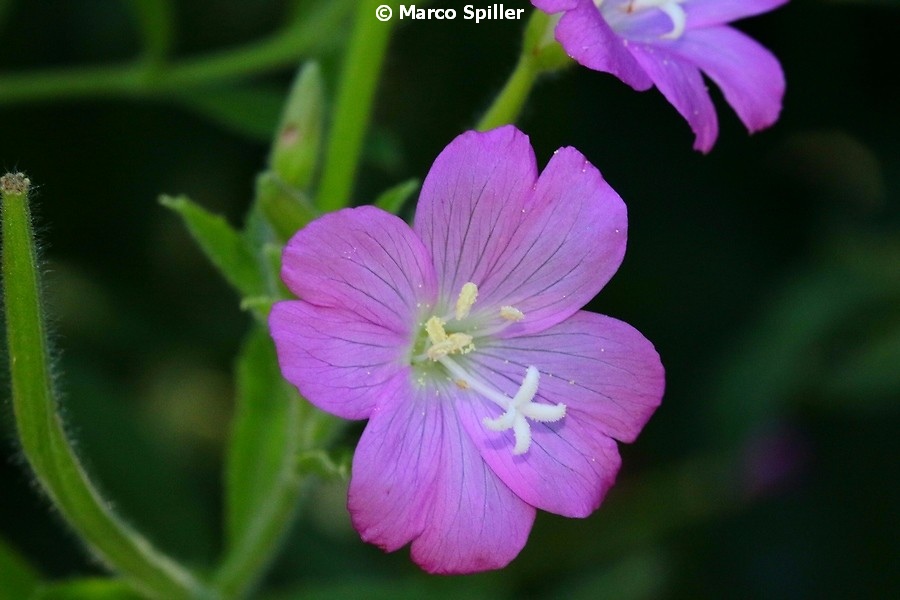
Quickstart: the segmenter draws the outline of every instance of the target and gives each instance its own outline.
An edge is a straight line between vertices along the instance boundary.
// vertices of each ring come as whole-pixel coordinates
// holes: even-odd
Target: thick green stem
[[[360,0],[355,25],[345,59],[326,150],[324,169],[316,203],[324,211],[333,211],[348,205],[372,108],[372,103],[395,19],[383,22],[376,18],[376,10],[385,0]]]
[[[122,522],[110,509],[110,504],[93,486],[74,453],[56,409],[40,295],[39,274],[28,203],[28,180],[22,174],[8,174],[0,179],[2,198],[2,274],[14,413],[19,436],[25,455],[39,482],[62,515],[86,542],[93,552],[128,581],[134,589],[150,597],[169,599],[210,597],[193,575],[152,547],[149,542]]]

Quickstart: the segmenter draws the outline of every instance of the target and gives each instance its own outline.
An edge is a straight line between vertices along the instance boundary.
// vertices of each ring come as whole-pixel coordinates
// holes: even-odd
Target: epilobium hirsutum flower
[[[718,135],[717,116],[701,73],[713,79],[750,133],[771,126],[778,118],[785,87],[784,75],[777,59],[765,48],[749,37],[726,24],[732,21],[773,10],[788,0],[531,0],[534,6],[547,13],[564,13],[555,28],[555,37],[571,57],[588,68],[613,74],[640,92],[655,86],[689,123],[696,137],[694,148],[706,152],[711,149]]]
[[[276,303],[269,320],[283,374],[317,407],[346,419],[369,419],[354,455],[348,502],[352,522],[364,539],[392,552],[412,541],[412,558],[428,572],[465,573],[504,567],[524,546],[537,509],[580,518],[597,509],[621,465],[615,440],[631,442],[659,404],[664,386],[663,370],[653,346],[634,328],[612,318],[580,310],[616,272],[625,251],[627,218],[623,201],[576,149],[559,149],[539,177],[529,139],[511,125],[485,133],[468,132],[455,139],[437,158],[423,185],[413,229],[396,217],[369,205],[322,216],[295,235],[284,250],[282,278],[299,300]]]

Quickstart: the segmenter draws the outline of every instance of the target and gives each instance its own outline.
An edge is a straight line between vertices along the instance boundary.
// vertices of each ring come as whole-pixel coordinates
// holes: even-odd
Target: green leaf
[[[266,294],[265,278],[251,248],[243,236],[234,229],[220,216],[210,213],[184,196],[176,197],[162,196],[160,202],[180,215],[192,236],[209,259],[219,270],[228,282],[243,296],[258,296]]]
[[[265,329],[257,327],[249,335],[237,362],[237,403],[226,463],[226,519],[227,555],[214,579],[215,588],[225,597],[239,596],[250,588],[273,557],[284,535],[289,528],[301,493],[303,482],[310,473],[299,468],[305,457],[312,457],[329,443],[340,426],[340,421],[312,407],[281,376],[273,343]],[[320,467],[329,461],[309,459]]]
[[[102,561],[121,573],[133,588],[155,596],[175,599],[197,596],[202,586],[191,573],[155,549],[150,542],[119,519],[110,507],[112,503],[97,491],[75,454],[57,411],[57,401],[49,366],[49,352],[41,298],[38,266],[28,203],[29,180],[20,174],[9,174],[0,178],[0,192],[2,196],[2,276],[10,374],[15,420],[23,451],[39,482],[61,514]]]
[[[127,2],[135,15],[143,40],[145,58],[152,63],[161,63],[168,55],[171,48],[173,37],[173,14],[170,0],[128,0]]]
[[[227,555],[216,578],[216,586],[225,595],[239,594],[251,585],[272,558],[293,517],[300,492],[301,481],[295,466],[295,458],[302,445],[301,421],[309,407],[281,377],[273,344],[266,331],[258,326],[249,335],[237,363],[237,403],[226,463],[226,521]]]
[[[399,184],[390,188],[379,195],[374,204],[378,207],[393,214],[399,214],[405,204],[413,195],[418,189],[421,182],[417,179],[413,178]]]
[[[0,539],[0,600],[17,600],[23,598],[28,598],[39,582],[39,574],[32,566],[2,539]]]
[[[318,65],[310,61],[299,71],[287,100],[273,144],[270,159],[270,167],[288,187],[298,190],[305,190],[309,188],[316,169],[322,144],[325,113],[324,85]]]
[[[235,133],[246,136],[257,141],[268,141],[276,129],[283,102],[283,92],[279,89],[260,87],[196,89],[188,93],[178,94],[173,97],[177,102]]]
[[[302,192],[290,186],[274,172],[268,171],[263,173],[257,178],[256,187],[256,199],[267,221],[272,227],[280,241],[285,242],[319,214]]]
[[[81,579],[44,585],[40,587],[30,600],[141,600],[142,596],[135,594],[124,582],[112,579],[94,578]]]
[[[226,503],[228,540],[232,545],[252,528],[254,519],[261,506],[265,505],[276,489],[285,485],[293,486],[295,477],[294,456],[299,449],[299,397],[287,388],[281,377],[272,341],[264,330],[257,328],[249,335],[237,364],[237,402],[226,467],[227,498]]]

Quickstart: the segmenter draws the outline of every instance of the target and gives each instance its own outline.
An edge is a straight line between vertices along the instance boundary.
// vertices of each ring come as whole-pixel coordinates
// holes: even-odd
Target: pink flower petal
[[[509,328],[510,334],[543,329],[571,315],[593,297],[617,270],[625,250],[627,219],[624,203],[583,155],[571,148],[559,149],[538,179],[534,173],[534,157],[527,137],[509,126],[486,133],[467,133],[457,138],[436,160],[424,185],[415,227],[432,251],[439,279],[443,282],[441,301],[448,305],[454,302],[465,282],[475,282],[479,293],[472,315],[497,316],[500,306],[512,305],[525,313],[525,320]]]
[[[719,25],[737,20],[771,11],[785,4],[788,0],[688,0],[681,5],[686,13],[687,29]]]
[[[780,114],[785,87],[785,78],[779,62],[774,55],[754,40],[733,28],[722,26],[691,31],[671,47],[672,53],[696,65],[720,87],[726,99],[751,133],[772,125]]]
[[[556,26],[555,36],[569,56],[581,64],[591,69],[613,74],[636,90],[641,91],[649,89],[652,85],[652,81],[628,51],[629,42],[618,35],[605,20],[592,0],[579,0],[577,8],[567,11]]]
[[[511,125],[484,133],[467,132],[454,139],[438,156],[424,181],[413,228],[431,251],[438,279],[441,283],[440,297],[443,301],[454,302],[463,285],[470,281],[478,282],[493,269],[522,220],[522,210],[525,200],[537,178],[536,161],[528,138]]]
[[[532,5],[544,12],[551,14],[575,8],[579,1],[580,0],[531,0]]]
[[[633,55],[644,69],[664,96],[688,122],[695,135],[694,149],[707,152],[711,149],[718,135],[718,123],[715,109],[704,81],[699,69],[691,63],[671,53],[661,45],[632,43],[629,47]]]
[[[313,304],[343,309],[358,314],[361,320],[367,320],[407,336],[417,324],[421,306],[435,302],[437,284],[428,254],[422,243],[402,220],[375,207],[365,206],[328,214],[310,223],[288,242],[283,255],[282,278],[291,291],[299,297]]]
[[[507,328],[505,335],[514,335],[546,329],[573,314],[597,294],[618,269],[625,252],[627,232],[627,216],[624,202],[580,152],[572,148],[562,148],[555,153],[542,173],[524,210],[524,220],[495,266],[479,283],[481,308],[487,309],[510,304],[525,314],[524,320]]]
[[[363,539],[392,552],[412,540],[412,557],[424,570],[435,573],[468,573],[499,568],[509,563],[524,546],[535,516],[535,509],[516,497],[487,467],[466,433],[462,429],[446,391],[432,385],[418,386],[411,382],[409,372],[395,378],[387,401],[376,408],[355,452],[348,504],[353,522]]]
[[[280,367],[284,377],[296,387],[304,397],[321,409],[347,419],[366,419],[385,391],[385,384],[403,368],[404,352],[410,343],[408,338],[384,327],[362,319],[358,315],[340,309],[316,306],[304,301],[284,301],[275,304],[269,316],[270,331],[275,342]]]
[[[558,325],[541,333],[497,341],[496,345],[481,347],[469,360],[471,371],[510,396],[515,392],[528,366],[534,365],[542,373],[535,402],[548,405],[565,404],[566,414],[561,421],[550,423],[530,422],[533,443],[524,455],[513,455],[515,441],[511,430],[500,433],[486,430],[483,418],[496,418],[503,410],[486,402],[472,400],[471,392],[457,392],[467,395],[474,412],[463,416],[463,422],[486,461],[500,478],[522,499],[540,509],[572,517],[583,517],[595,510],[614,481],[620,462],[614,438],[632,442],[659,404],[664,389],[664,374],[656,351],[640,333],[625,323],[594,313],[580,312]]]

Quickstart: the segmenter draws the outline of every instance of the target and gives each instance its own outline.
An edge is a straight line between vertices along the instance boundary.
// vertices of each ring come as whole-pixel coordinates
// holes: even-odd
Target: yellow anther
[[[474,349],[473,339],[470,335],[462,333],[452,333],[443,340],[433,344],[426,352],[427,357],[434,361],[453,353],[466,354]]]
[[[463,286],[456,303],[455,316],[456,320],[462,320],[468,316],[472,307],[477,299],[478,291],[477,285],[471,282],[467,282]]]
[[[448,337],[444,328],[444,321],[437,316],[433,316],[425,323],[425,329],[432,344],[438,344],[446,341]]]
[[[510,306],[502,306],[500,310],[500,316],[504,319],[508,321],[514,322],[518,322],[524,319],[525,315],[519,310],[514,307]]]

